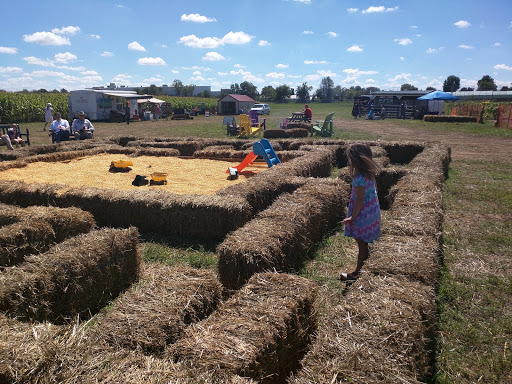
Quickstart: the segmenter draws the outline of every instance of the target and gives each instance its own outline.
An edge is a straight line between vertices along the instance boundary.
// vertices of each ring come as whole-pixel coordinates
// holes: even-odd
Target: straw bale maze
[[[158,187],[128,190],[87,186],[75,187],[35,180],[10,180],[0,177],[0,383],[357,383],[422,382],[430,378],[433,347],[432,335],[436,322],[435,288],[439,272],[443,213],[441,189],[450,159],[450,149],[434,143],[369,142],[382,171],[376,178],[383,215],[382,238],[371,247],[371,256],[357,282],[346,288],[341,282],[335,289],[319,285],[294,273],[329,233],[343,230],[339,224],[345,215],[351,185],[344,154],[348,141],[302,139],[271,142],[283,163],[254,175],[245,182],[224,187],[211,195],[170,193]],[[101,142],[66,143],[1,154],[0,173],[19,172],[41,162],[65,164],[84,157],[108,154],[136,159],[141,156],[231,159],[236,164],[251,151],[252,142],[240,140],[171,139],[148,142],[132,136]],[[217,244],[217,272],[189,267],[177,267],[141,261],[138,238],[146,233]]]

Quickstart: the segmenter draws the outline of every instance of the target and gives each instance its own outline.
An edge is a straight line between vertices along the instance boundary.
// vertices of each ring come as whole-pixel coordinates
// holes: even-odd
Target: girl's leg
[[[352,275],[357,276],[362,268],[369,255],[368,243],[360,239],[355,239],[358,245],[359,250],[358,251],[358,258],[356,270],[352,273]]]

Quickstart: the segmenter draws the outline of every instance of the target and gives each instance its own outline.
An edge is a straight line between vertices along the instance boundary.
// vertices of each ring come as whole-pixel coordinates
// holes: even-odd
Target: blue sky
[[[131,86],[171,84],[177,78],[185,84],[210,85],[214,91],[245,81],[253,83],[260,92],[263,86],[287,84],[292,88],[305,82],[317,89],[322,78],[330,76],[336,86],[349,87],[354,85],[379,87],[384,90],[394,90],[404,83],[410,83],[421,89],[431,86],[440,89],[447,76],[456,74],[461,80],[461,85],[474,87],[483,74],[492,76],[499,87],[512,84],[512,0],[472,0],[381,0],[228,0],[214,1],[199,0],[179,1],[85,0],[25,1],[16,4],[11,2],[3,17],[0,38],[0,89],[14,91],[24,89],[79,89],[110,84]]]

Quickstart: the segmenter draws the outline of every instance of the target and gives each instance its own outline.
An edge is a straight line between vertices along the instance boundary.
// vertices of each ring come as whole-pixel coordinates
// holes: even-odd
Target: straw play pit
[[[252,176],[268,168],[266,164],[254,164],[247,167],[237,180],[228,180],[225,173],[228,167],[237,165],[238,161],[226,161],[190,158],[142,156],[127,158],[129,157],[117,154],[107,154],[103,153],[59,162],[32,162],[25,167],[7,169],[0,173],[0,180],[23,181],[27,183],[63,184],[63,191],[68,187],[93,187],[120,190],[154,189],[181,194],[195,194],[210,195],[228,186],[245,182]],[[131,184],[137,175],[146,175],[148,179],[155,173],[167,173],[166,183],[157,183],[140,187]],[[122,165],[126,162],[134,164],[116,169],[124,171],[110,171],[110,166],[112,162]]]

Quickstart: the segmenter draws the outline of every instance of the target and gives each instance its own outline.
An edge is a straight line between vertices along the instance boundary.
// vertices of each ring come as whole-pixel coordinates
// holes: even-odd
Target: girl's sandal
[[[340,280],[346,282],[352,282],[356,281],[357,278],[353,275],[350,273],[341,273],[339,277]]]

